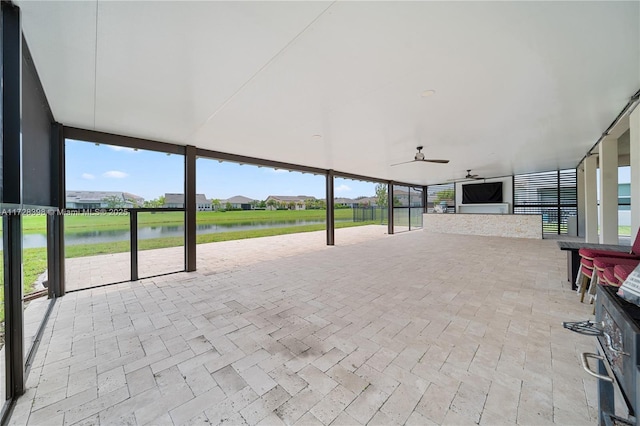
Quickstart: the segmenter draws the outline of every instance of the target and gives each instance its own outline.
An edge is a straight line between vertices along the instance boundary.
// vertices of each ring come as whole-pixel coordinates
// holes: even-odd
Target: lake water
[[[234,231],[243,231],[270,228],[274,228],[318,224],[324,224],[325,220],[289,220],[285,221],[252,222],[250,221],[227,224],[197,224],[197,235]],[[65,245],[77,245],[129,241],[129,230],[100,230],[75,233],[65,233]],[[146,226],[138,229],[138,240],[171,237],[184,237],[184,226],[180,226]],[[24,234],[23,239],[23,248],[35,248],[46,247],[46,234]],[[347,222],[352,220],[336,220],[336,222]],[[0,249],[2,249],[2,242],[0,238]]]

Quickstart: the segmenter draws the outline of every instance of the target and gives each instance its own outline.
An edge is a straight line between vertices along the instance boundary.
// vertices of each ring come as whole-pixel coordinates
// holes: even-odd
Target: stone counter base
[[[447,233],[469,235],[494,236],[502,237],[521,238],[542,239],[542,215],[507,215],[485,214],[423,214],[423,230],[429,232]]]

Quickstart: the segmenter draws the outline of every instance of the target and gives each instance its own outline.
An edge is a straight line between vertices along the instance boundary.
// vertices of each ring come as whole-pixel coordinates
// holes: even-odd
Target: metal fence
[[[388,211],[387,207],[356,207],[352,209],[353,213],[353,222],[362,222],[371,221],[376,222],[382,224],[388,224]]]

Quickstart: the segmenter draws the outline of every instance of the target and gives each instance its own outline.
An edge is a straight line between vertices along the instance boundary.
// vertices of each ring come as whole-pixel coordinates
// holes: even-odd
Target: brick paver
[[[198,272],[165,276],[68,294],[56,303],[30,373],[27,393],[19,399],[11,420],[11,424],[326,424],[596,424],[595,380],[583,373],[578,354],[593,350],[594,339],[563,330],[561,321],[589,318],[591,306],[580,303],[565,280],[566,260],[553,241],[430,234],[422,231],[385,236],[377,229],[373,237],[370,230],[338,230],[336,247],[322,246],[323,232],[212,244],[198,247]],[[352,238],[343,237],[341,245],[340,232],[349,231]]]

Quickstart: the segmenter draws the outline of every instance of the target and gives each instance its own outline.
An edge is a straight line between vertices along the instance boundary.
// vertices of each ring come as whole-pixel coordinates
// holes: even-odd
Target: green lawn
[[[263,211],[197,212],[197,224],[226,224],[248,222],[267,222],[277,220],[322,220],[326,218],[326,210],[278,211]],[[311,232],[325,229],[325,224],[318,224],[240,231],[235,231],[198,235],[197,244],[279,235],[303,232]],[[65,233],[84,232],[88,230],[129,230],[129,216],[106,216],[65,216]],[[23,271],[24,295],[33,291],[33,284],[39,275],[46,271],[46,248],[23,249]],[[129,241],[67,246],[65,250],[65,258],[84,257],[105,254],[128,252],[130,248]],[[183,225],[184,214],[181,212],[141,213],[138,226],[168,226]],[[138,241],[139,249],[144,250],[181,246],[185,243],[183,237],[169,237]],[[23,233],[46,233],[46,223],[45,216],[23,216]],[[337,209],[334,214],[337,220],[352,219],[352,209]],[[374,224],[378,222],[336,222],[336,228],[341,228]],[[4,321],[4,293],[0,290],[0,321]],[[0,285],[3,279],[3,262],[0,262]]]
[[[316,225],[309,225],[274,228],[269,228],[245,231],[235,231],[198,235],[195,241],[199,244],[271,236],[314,231],[325,230],[325,224],[318,224]],[[129,251],[130,245],[128,241],[121,241],[119,242],[69,246],[65,248],[65,258],[71,258],[91,256],[102,254],[120,253]],[[160,238],[139,240],[138,244],[139,250],[147,250],[180,246],[184,245],[184,239],[181,237],[169,237],[165,238]],[[342,228],[374,224],[374,222],[344,222],[340,223],[336,223],[336,228]]]
[[[618,236],[630,236],[631,230],[631,226],[618,226]],[[557,232],[557,223],[551,222],[547,222],[543,224],[544,231]],[[561,232],[566,233],[567,231],[567,224],[561,224]]]
[[[247,222],[266,222],[282,220],[324,220],[326,216],[326,210],[302,210],[298,211],[282,210],[250,210],[248,211],[209,212],[197,212],[196,220],[198,224],[229,224]],[[88,229],[95,230],[127,230],[129,226],[129,215],[83,215],[73,216],[68,214],[65,218],[65,232],[81,232]],[[184,212],[158,212],[156,213],[139,213],[138,226],[162,225],[167,226],[184,225]],[[23,233],[46,233],[46,224],[44,215],[23,217]],[[335,209],[334,214],[336,220],[347,220],[352,219],[352,209]]]

